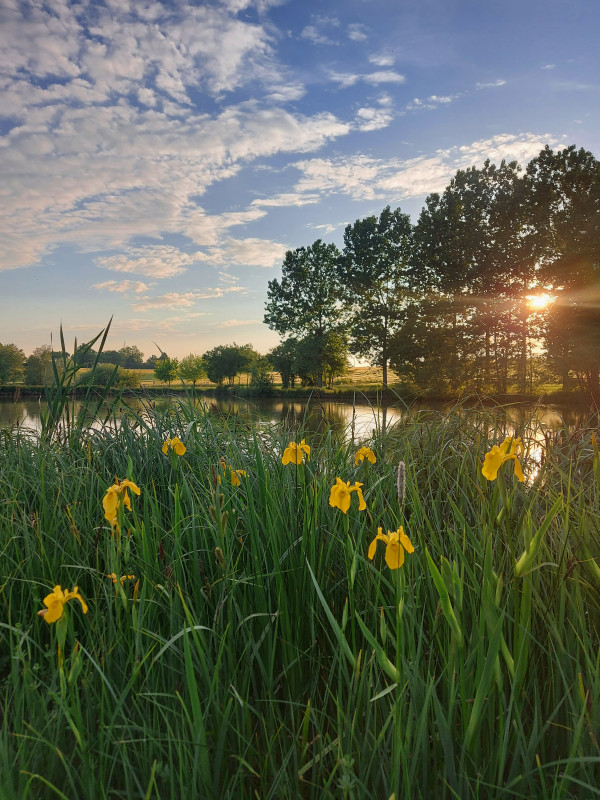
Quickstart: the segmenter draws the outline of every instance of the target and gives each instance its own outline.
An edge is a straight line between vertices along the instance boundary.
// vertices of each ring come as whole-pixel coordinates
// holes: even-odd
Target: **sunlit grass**
[[[0,432],[0,557],[1,561],[0,674],[3,711],[0,728],[0,798],[8,798],[366,798],[564,798],[597,796],[600,773],[600,638],[600,458],[590,429],[555,441],[531,483],[516,481],[510,461],[491,482],[480,473],[486,451],[505,437],[495,418],[481,413],[409,414],[393,429],[356,443],[327,431],[318,435],[224,416],[176,402],[169,409],[121,419],[119,426],[77,434],[58,444]],[[394,532],[401,527],[414,547],[400,569],[388,569],[383,542],[371,562],[367,551],[378,530]],[[78,588],[90,610],[69,602],[60,621],[50,625],[36,614],[55,585]],[[102,499],[116,479],[133,481],[141,493],[118,507],[118,527],[106,522]],[[328,502],[335,480],[361,484],[367,508],[362,511],[354,494],[347,514]],[[281,462],[288,445],[306,439],[302,464]],[[397,495],[398,461],[406,464],[406,495],[402,505]],[[361,444],[371,447],[377,462],[354,460]],[[183,456],[163,444],[176,436],[186,445]]]

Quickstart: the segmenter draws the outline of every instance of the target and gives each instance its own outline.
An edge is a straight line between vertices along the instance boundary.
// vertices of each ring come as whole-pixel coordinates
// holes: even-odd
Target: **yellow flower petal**
[[[366,503],[363,496],[362,491],[359,487],[356,487],[357,497],[358,495],[359,501],[358,511],[364,510],[367,508]]]
[[[357,452],[355,456],[355,464],[357,466],[365,460],[365,458],[372,464],[376,464],[376,458],[373,452],[370,447],[362,446]]]
[[[375,554],[376,550],[377,541],[380,540],[384,541],[387,544],[389,541],[389,537],[385,534],[382,533],[382,528],[378,527],[376,536],[370,544],[368,552],[368,558],[372,560]]]
[[[503,456],[499,446],[496,445],[485,455],[484,464],[482,468],[482,473],[486,479],[492,481],[496,479],[498,471],[503,462]]]
[[[397,530],[399,540],[405,550],[409,553],[414,553],[414,547],[411,542],[408,536],[404,533],[402,525]]]
[[[525,478],[520,463],[516,457],[515,456],[514,463],[514,472],[520,482],[524,482]]]
[[[392,540],[387,546],[385,554],[385,560],[389,568],[393,570],[402,567],[404,560],[404,549],[400,543],[396,540]]]
[[[135,494],[139,496],[141,492],[138,486],[134,483],[128,479],[124,479],[120,484],[121,488],[129,488]]]
[[[310,459],[310,446],[306,444],[304,438],[299,445],[295,442],[290,442],[284,451],[282,459],[282,464],[286,465],[290,463],[293,463],[297,465],[301,464],[303,460],[303,453],[306,453],[308,462]]]
[[[176,454],[180,457],[184,455],[186,451],[186,446],[178,439],[173,440],[172,447]]]

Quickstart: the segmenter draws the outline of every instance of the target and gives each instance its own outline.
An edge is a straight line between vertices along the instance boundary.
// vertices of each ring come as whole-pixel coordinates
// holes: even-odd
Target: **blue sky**
[[[268,280],[278,276],[285,251],[323,239],[341,246],[345,224],[398,205],[415,220],[427,194],[443,190],[457,169],[505,158],[525,164],[547,144],[554,148],[574,144],[600,156],[600,61],[599,56],[600,4],[589,0],[413,0],[287,0],[225,0],[210,2],[135,0],[0,0],[0,343],[15,342],[28,353],[49,341],[61,321],[69,340],[89,340],[114,315],[110,348],[136,343],[148,357],[157,341],[171,356],[202,352],[218,344],[251,342],[262,353],[280,341],[262,322]]]

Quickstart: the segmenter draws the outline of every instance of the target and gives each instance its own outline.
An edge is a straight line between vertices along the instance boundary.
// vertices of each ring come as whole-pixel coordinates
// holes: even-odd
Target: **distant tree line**
[[[342,250],[320,240],[285,254],[281,279],[269,281],[264,322],[286,338],[270,355],[286,386],[302,375],[302,363],[310,363],[315,382],[321,386],[326,379],[333,337],[353,353],[382,368],[384,385],[388,385],[388,367],[417,389],[507,391],[512,387],[524,392],[548,377],[561,380],[564,388],[578,387],[598,394],[600,390],[600,164],[590,152],[572,146],[556,152],[547,147],[523,169],[515,162],[459,170],[443,193],[429,194],[416,224],[412,225],[408,216],[387,206],[379,216],[370,216],[345,227]]]
[[[106,385],[110,382],[115,388],[134,387],[139,386],[140,380],[135,370],[152,369],[155,379],[170,384],[181,379],[194,385],[200,380],[206,378],[217,385],[232,384],[240,373],[250,374],[249,386],[264,394],[272,389],[271,360],[255,351],[251,344],[239,345],[235,343],[228,345],[220,345],[201,355],[192,353],[180,359],[170,357],[162,350],[145,361],[142,352],[135,346],[124,347],[120,350],[103,350],[99,352],[90,347],[76,349],[72,357],[69,353],[53,352],[49,346],[37,347],[27,359],[22,350],[12,343],[6,345],[0,344],[0,384],[24,382],[28,385],[40,386],[53,380],[54,369],[61,370],[64,358],[72,359],[77,365],[91,370],[82,372],[78,384],[84,384],[92,382],[96,385]]]

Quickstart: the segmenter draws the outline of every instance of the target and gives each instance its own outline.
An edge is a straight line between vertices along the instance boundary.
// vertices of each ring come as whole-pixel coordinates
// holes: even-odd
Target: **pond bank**
[[[600,398],[578,391],[561,391],[539,394],[514,393],[494,394],[447,395],[431,393],[408,393],[404,387],[374,388],[365,388],[342,386],[331,389],[311,387],[299,387],[291,389],[276,388],[267,394],[254,392],[250,387],[241,385],[205,387],[174,386],[126,388],[109,394],[109,396],[136,397],[143,398],[190,395],[199,399],[203,397],[228,398],[266,398],[284,400],[324,400],[354,402],[359,399],[371,403],[388,405],[398,403],[410,404],[417,402],[464,403],[468,405],[506,405],[516,403],[554,405],[582,408],[589,407],[591,411],[600,409]],[[45,400],[45,386],[6,385],[0,387],[0,398],[11,399],[15,402],[22,398]],[[80,387],[69,391],[69,397],[84,398],[91,387]],[[101,391],[103,387],[97,387],[97,391]]]

